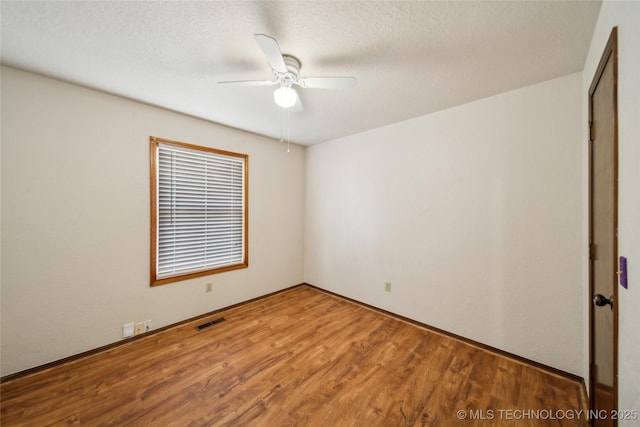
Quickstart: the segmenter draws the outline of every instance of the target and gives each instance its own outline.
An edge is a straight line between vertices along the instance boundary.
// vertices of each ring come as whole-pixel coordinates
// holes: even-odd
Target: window
[[[151,137],[151,285],[153,286],[235,269],[248,267],[247,236],[248,201],[247,196],[247,171],[248,155],[241,154]]]

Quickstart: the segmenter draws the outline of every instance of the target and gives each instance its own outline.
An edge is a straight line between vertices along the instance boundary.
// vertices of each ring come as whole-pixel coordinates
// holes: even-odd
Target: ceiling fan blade
[[[265,55],[272,69],[279,72],[283,73],[287,72],[287,68],[277,41],[272,37],[262,34],[254,34],[254,38],[257,43]]]
[[[357,81],[355,77],[307,77],[298,79],[297,84],[305,88],[313,88],[336,89],[344,89],[351,88],[356,86]]]
[[[249,80],[245,81],[222,81],[217,83],[219,84],[239,86],[272,86],[277,84],[278,83],[274,81],[264,80]]]

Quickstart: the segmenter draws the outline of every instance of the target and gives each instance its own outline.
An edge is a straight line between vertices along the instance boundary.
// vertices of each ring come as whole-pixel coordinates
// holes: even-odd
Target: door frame
[[[593,150],[591,128],[593,120],[593,96],[609,59],[612,59],[614,100],[613,113],[613,155],[614,191],[613,198],[614,202],[613,215],[614,227],[613,231],[614,271],[618,271],[618,145],[618,64],[617,27],[613,27],[590,86],[588,96],[589,142],[589,167],[588,171],[589,187],[588,220],[589,224],[589,340],[589,372],[590,394],[589,405],[592,410],[595,397],[595,380],[594,369],[595,351],[594,334],[595,330],[594,319],[594,305],[592,301],[595,289],[594,285],[593,264],[591,253],[591,245],[593,241],[594,226],[592,213],[593,205]],[[618,309],[619,305],[618,294],[618,281],[615,277],[611,279],[614,280],[613,293],[614,302],[613,307],[613,337],[614,343],[613,354],[613,398],[614,408],[618,409]],[[618,421],[614,420],[614,426]]]

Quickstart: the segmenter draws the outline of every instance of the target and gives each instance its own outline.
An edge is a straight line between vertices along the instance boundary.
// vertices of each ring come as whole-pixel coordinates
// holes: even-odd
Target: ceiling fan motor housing
[[[283,85],[290,86],[297,81],[301,65],[300,61],[296,58],[290,55],[283,54],[282,56],[288,72],[280,72],[274,70],[274,74],[277,81]]]

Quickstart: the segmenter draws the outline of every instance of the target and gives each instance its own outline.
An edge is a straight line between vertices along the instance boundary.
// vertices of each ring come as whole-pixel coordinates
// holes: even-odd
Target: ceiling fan
[[[356,77],[298,77],[301,65],[300,61],[292,55],[282,54],[277,41],[272,37],[262,34],[254,34],[254,39],[266,57],[268,62],[272,69],[275,80],[222,81],[217,84],[244,86],[279,86],[274,93],[274,101],[279,106],[293,112],[301,112],[303,108],[297,92],[292,86],[296,85],[303,88],[340,89],[353,88],[356,84]]]

